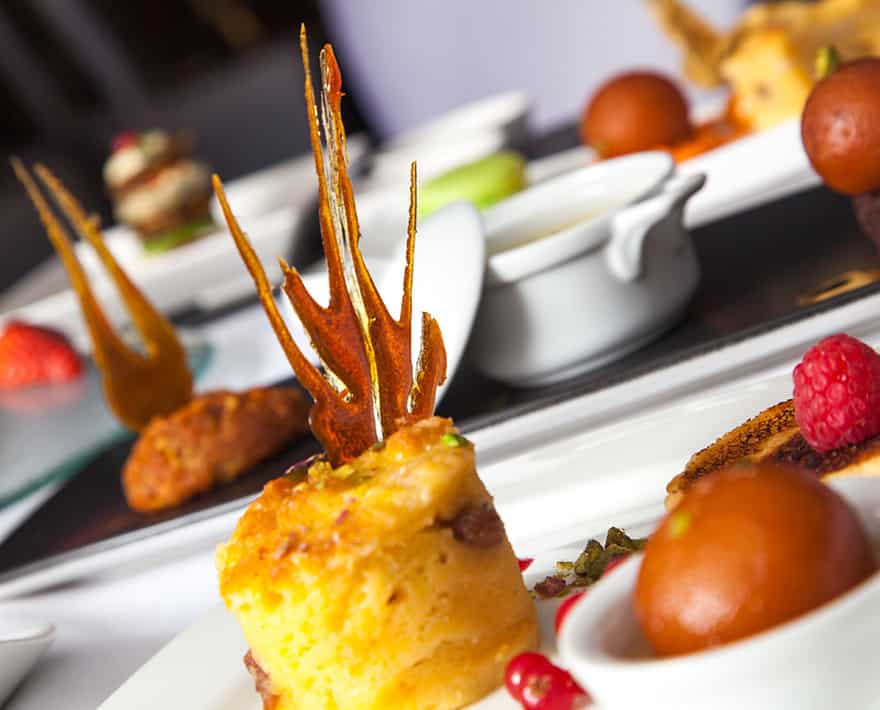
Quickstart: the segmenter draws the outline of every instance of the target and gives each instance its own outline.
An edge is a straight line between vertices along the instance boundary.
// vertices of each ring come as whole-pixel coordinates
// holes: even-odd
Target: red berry
[[[525,710],[572,710],[586,699],[586,695],[567,671],[552,665],[549,668],[532,677],[523,688],[520,702]]]
[[[18,321],[10,321],[0,336],[0,389],[15,389],[37,384],[69,382],[79,377],[83,368],[81,360],[63,335],[48,329],[31,325]]]
[[[559,634],[563,621],[577,602],[584,596],[585,592],[581,591],[573,594],[564,599],[564,600],[558,608],[555,617],[554,624],[557,635]]]
[[[608,563],[605,567],[602,573],[602,577],[606,576],[613,570],[624,562],[625,562],[629,555],[622,555],[615,558]]]
[[[572,710],[589,701],[588,697],[568,672],[554,665],[542,654],[527,652],[514,657],[508,665],[505,680],[508,691],[527,710]]]
[[[543,654],[532,652],[523,652],[516,656],[508,663],[505,674],[505,684],[509,693],[518,701],[522,696],[522,689],[528,680],[535,674],[543,671],[553,666]]]
[[[137,144],[139,140],[139,134],[134,131],[124,131],[113,137],[112,144],[112,150],[115,152],[124,148]]]
[[[530,567],[533,562],[533,558],[519,558],[518,561],[520,571],[526,571]]]
[[[825,339],[808,350],[794,371],[794,399],[795,417],[805,440],[816,450],[822,452],[861,442],[880,433],[880,355],[863,342],[844,334],[838,334]]]

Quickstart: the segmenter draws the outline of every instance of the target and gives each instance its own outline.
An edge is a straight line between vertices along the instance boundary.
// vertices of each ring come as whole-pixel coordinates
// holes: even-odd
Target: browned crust
[[[688,488],[704,476],[732,464],[743,461],[769,461],[792,464],[807,468],[823,478],[847,475],[880,475],[880,460],[875,471],[864,465],[880,453],[880,437],[875,437],[864,442],[825,452],[818,452],[807,443],[801,434],[795,418],[793,400],[789,400],[770,407],[724,435],[711,445],[693,455],[682,472],[670,481],[667,487],[666,508],[674,507]]]
[[[683,472],[674,478],[667,486],[667,492],[671,494],[683,490],[707,473],[725,466],[754,456],[762,451],[770,441],[786,440],[798,432],[792,399],[770,407],[721,437],[714,443],[693,455],[688,462]]]
[[[251,650],[249,649],[243,659],[244,665],[254,680],[256,690],[262,699],[263,705],[263,710],[275,710],[279,701],[279,696],[275,694],[269,676],[255,659]]]
[[[298,390],[290,388],[255,388],[242,393],[219,391],[198,396],[182,408],[165,417],[157,417],[150,422],[135,445],[123,471],[123,489],[129,505],[135,510],[146,512],[174,506],[220,483],[231,481],[261,460],[275,453],[289,441],[306,431],[309,406],[305,396]]]

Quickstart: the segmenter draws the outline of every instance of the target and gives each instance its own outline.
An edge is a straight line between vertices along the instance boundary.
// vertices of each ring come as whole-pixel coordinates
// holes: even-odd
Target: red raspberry
[[[15,389],[37,384],[69,382],[79,377],[83,369],[80,359],[63,335],[49,329],[30,325],[19,321],[10,321],[0,336],[0,389]]]
[[[844,334],[839,334],[826,338],[809,350],[794,370],[794,397],[795,417],[805,440],[816,450],[822,452],[861,442],[880,433],[880,355],[863,342]]]

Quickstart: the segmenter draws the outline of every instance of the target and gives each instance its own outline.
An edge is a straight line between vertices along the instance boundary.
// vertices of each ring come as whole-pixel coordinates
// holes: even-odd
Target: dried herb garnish
[[[641,550],[647,539],[632,539],[620,528],[610,527],[607,533],[604,545],[592,538],[574,561],[561,561],[556,563],[556,574],[547,577],[535,585],[533,592],[535,596],[542,598],[552,598],[566,595],[572,589],[590,586],[600,578],[608,565],[615,560]]]

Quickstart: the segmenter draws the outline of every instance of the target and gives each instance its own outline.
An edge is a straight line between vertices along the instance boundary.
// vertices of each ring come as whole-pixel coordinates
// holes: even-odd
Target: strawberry
[[[52,330],[18,321],[9,321],[0,336],[0,389],[16,389],[38,384],[70,382],[82,374],[83,366],[79,356],[64,336]]]

